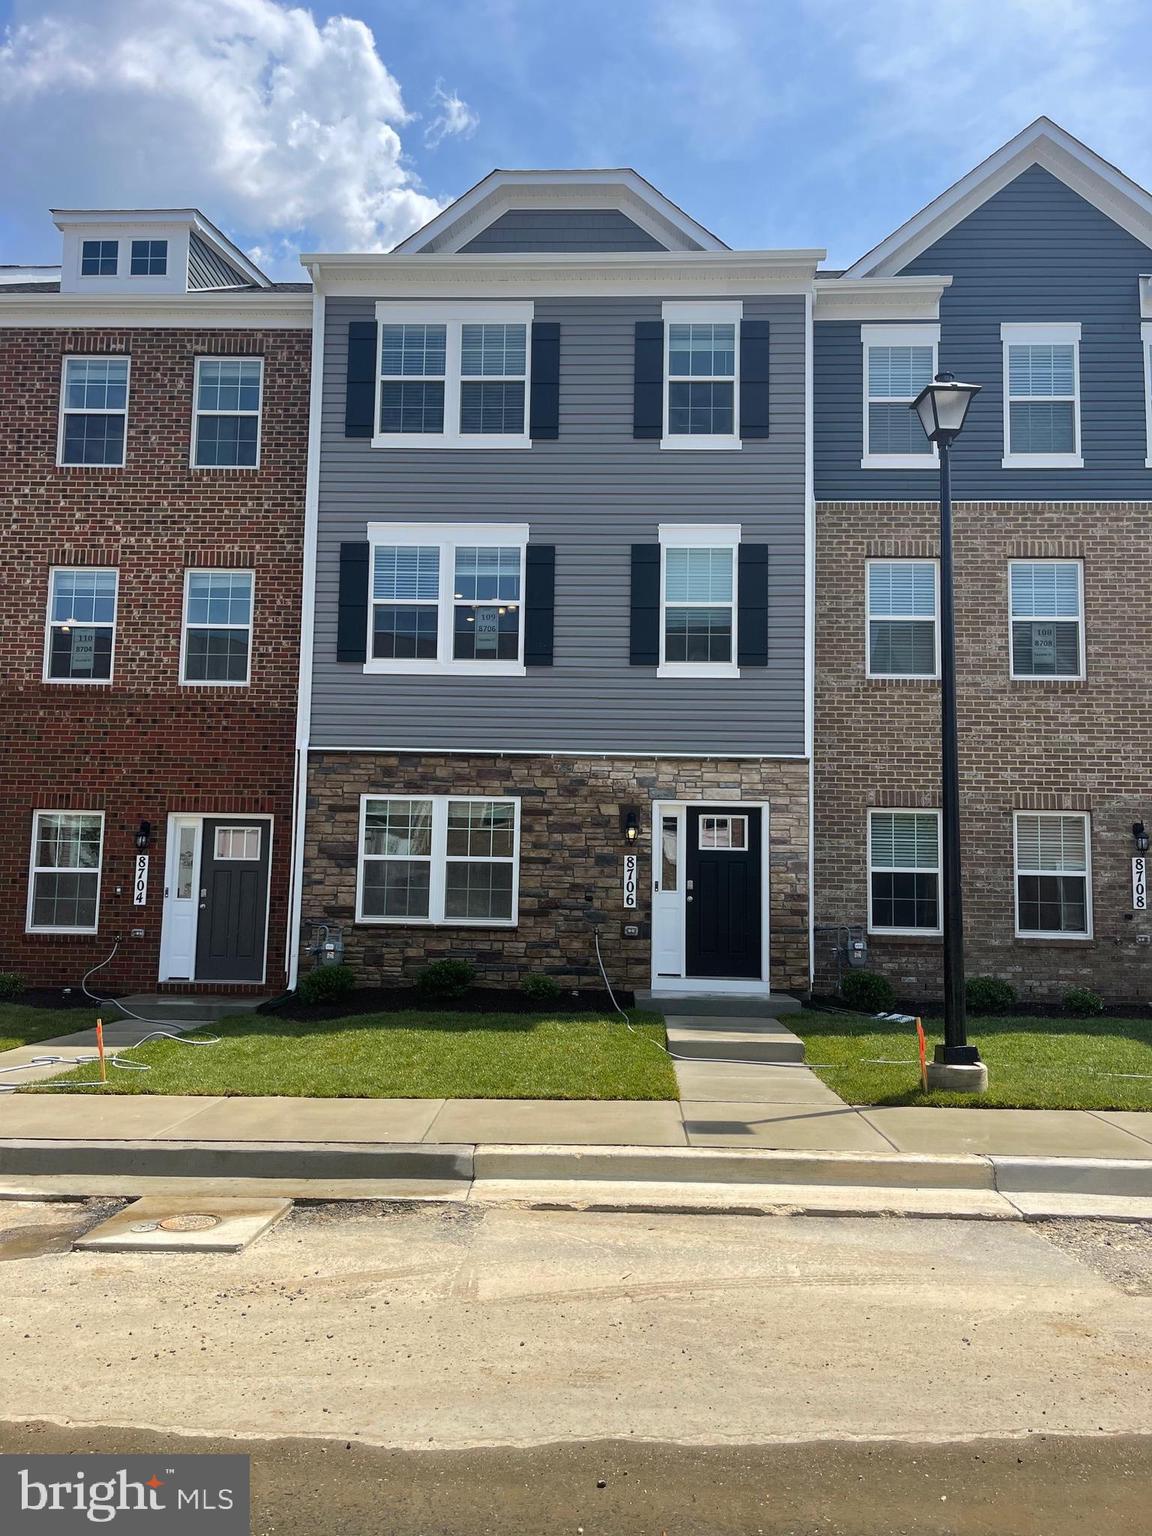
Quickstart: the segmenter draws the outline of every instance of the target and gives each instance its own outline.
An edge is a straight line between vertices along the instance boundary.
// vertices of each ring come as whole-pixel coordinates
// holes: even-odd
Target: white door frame
[[[263,985],[267,977],[271,887],[274,847],[275,816],[270,813],[233,812],[224,811],[208,813],[175,812],[168,814],[166,822],[165,876],[162,909],[162,921],[158,981],[163,982],[171,980],[194,982],[196,978],[170,977],[171,919],[170,914],[173,906],[178,845],[176,830],[180,823],[195,823],[198,827],[194,886],[195,892],[191,946],[194,972],[198,924],[200,877],[203,849],[203,824],[207,820],[246,822],[256,820],[268,823],[268,875],[265,896],[265,915],[262,972],[258,983],[249,979],[232,983],[225,981],[216,984],[244,986]]]
[[[682,995],[688,993],[762,996],[769,986],[770,966],[770,802],[709,798],[688,800],[653,801],[651,812],[651,908],[652,916],[651,963],[651,990],[655,996]],[[722,807],[726,810],[759,810],[761,814],[761,978],[711,978],[689,977],[683,973],[686,962],[686,920],[685,887],[687,810]],[[663,817],[677,816],[678,832],[679,901],[675,906],[658,902],[661,894],[657,889],[661,864],[661,844]],[[663,946],[658,942],[657,921],[677,921],[679,925],[679,948],[682,969],[680,975],[658,974],[656,967]]]

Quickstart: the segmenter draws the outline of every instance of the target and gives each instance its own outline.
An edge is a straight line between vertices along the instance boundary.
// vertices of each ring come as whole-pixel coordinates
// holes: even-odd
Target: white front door
[[[170,816],[168,822],[167,849],[159,980],[193,980],[195,975],[198,917],[200,901],[200,864],[202,821],[200,817]]]
[[[652,962],[654,986],[658,986],[660,978],[683,978],[685,959],[684,852],[685,806],[664,805],[656,807],[653,832]]]

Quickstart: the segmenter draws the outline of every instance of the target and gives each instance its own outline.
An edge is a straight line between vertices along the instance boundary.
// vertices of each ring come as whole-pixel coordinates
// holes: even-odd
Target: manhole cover
[[[155,1232],[159,1227],[159,1222],[152,1220],[133,1223],[130,1228],[131,1233],[146,1233]]]
[[[169,1232],[193,1232],[209,1230],[220,1224],[220,1217],[210,1214],[183,1214],[164,1218],[158,1222],[159,1229]]]

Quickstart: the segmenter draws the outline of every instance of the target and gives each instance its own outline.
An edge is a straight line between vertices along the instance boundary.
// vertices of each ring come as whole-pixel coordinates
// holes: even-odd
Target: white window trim
[[[1017,938],[1060,940],[1077,942],[1092,940],[1094,919],[1092,892],[1092,868],[1091,813],[1074,811],[1013,811],[1013,869],[1014,931]],[[1077,817],[1085,823],[1085,869],[1082,873],[1085,881],[1085,918],[1086,928],[1084,932],[1029,930],[1021,929],[1019,911],[1019,878],[1021,874],[1057,875],[1060,871],[1021,869],[1019,859],[1018,828],[1021,816],[1052,815],[1066,818]]]
[[[365,673],[410,674],[447,674],[478,676],[525,676],[528,671],[524,662],[526,575],[526,550],[531,526],[526,523],[493,524],[475,523],[402,524],[370,523],[366,526],[369,545],[369,589]],[[475,547],[518,546],[521,552],[519,649],[517,660],[473,660],[453,658],[455,553],[458,546]],[[372,656],[374,623],[373,577],[376,547],[391,545],[436,545],[440,551],[439,574],[437,659],[376,659]]]
[[[49,568],[42,674],[42,681],[55,686],[109,686],[115,678],[116,642],[119,617],[119,571],[117,567],[105,566],[87,566],[55,565]],[[112,642],[109,674],[107,678],[57,677],[50,676],[52,631],[55,627],[52,616],[55,573],[64,571],[112,572],[114,578],[114,610],[111,625],[101,623],[83,627],[112,628]]]
[[[660,553],[659,663],[657,669],[657,678],[691,678],[706,679],[739,678],[741,674],[738,662],[739,582],[739,548],[741,533],[741,525],[720,525],[660,524],[658,530]],[[732,553],[732,661],[727,663],[666,662],[665,657],[666,629],[666,553],[675,548],[731,549]],[[700,606],[722,606],[714,603]]]
[[[939,681],[941,666],[940,635],[940,575],[938,559],[923,557],[903,557],[895,558],[873,557],[865,560],[865,671],[867,679],[891,682],[916,681]],[[934,637],[934,669],[932,673],[906,673],[872,672],[871,665],[870,627],[873,620],[924,622],[926,616],[885,614],[873,613],[870,602],[870,570],[875,565],[915,565],[931,564],[934,572],[934,611],[932,618]]]
[[[378,301],[376,305],[377,334],[375,364],[375,387],[372,447],[380,448],[455,449],[493,448],[524,449],[533,447],[530,435],[532,327],[535,303],[528,301],[509,303],[413,303],[397,301]],[[524,425],[522,434],[461,434],[460,425],[462,328],[465,323],[522,324],[526,327],[526,347],[524,380]],[[381,324],[445,325],[446,353],[444,384],[444,429],[442,433],[404,433],[384,434],[379,431],[381,379]],[[424,377],[439,377],[412,375],[413,383]],[[500,382],[495,376],[489,376],[489,382]]]
[[[1084,601],[1083,560],[1014,559],[1009,561],[1008,584],[1008,649],[1011,680],[1030,684],[1034,683],[1047,684],[1082,681],[1086,680],[1086,646]],[[1032,618],[1014,615],[1012,609],[1012,572],[1015,567],[1035,565],[1075,566],[1077,573],[1078,611],[1076,622],[1078,627],[1078,671],[1073,674],[1038,675],[1016,673],[1014,665],[1013,622],[1048,622],[1045,618]],[[1052,618],[1051,622],[1072,622],[1066,617]]]
[[[101,354],[67,353],[61,359],[57,453],[57,467],[78,470],[104,470],[126,467],[128,441],[128,423],[131,400],[131,356],[126,353],[105,353]],[[124,408],[113,410],[106,408],[87,410],[71,410],[66,407],[66,388],[68,364],[72,361],[107,361],[112,359],[124,361],[127,365]],[[71,414],[84,415],[124,415],[124,430],[122,442],[122,458],[118,463],[88,464],[66,462],[63,458],[66,417]]]
[[[184,575],[179,666],[179,682],[182,687],[199,688],[237,688],[250,686],[251,679],[255,604],[255,572],[250,568],[222,568],[197,566],[186,568]],[[189,679],[186,675],[187,645],[189,629],[247,629],[248,639],[246,675],[242,680]],[[190,624],[188,617],[191,576],[201,574],[226,576],[243,575],[250,578],[249,620],[247,626],[235,624]]]
[[[105,827],[105,815],[104,811],[49,808],[37,808],[33,811],[26,912],[26,932],[32,934],[94,934],[99,932],[99,924]],[[60,926],[39,926],[33,924],[33,917],[35,890],[35,878],[37,873],[60,873],[60,868],[41,867],[36,864],[39,822],[41,816],[64,816],[68,815],[98,817],[100,822],[100,856],[96,871],[96,922],[91,926],[74,927]]]
[[[442,795],[385,793],[378,792],[361,794],[358,839],[356,889],[356,920],[358,924],[390,926],[501,928],[517,928],[521,842],[521,804],[519,796],[511,794],[494,795],[456,794]],[[365,865],[366,819],[368,803],[387,800],[430,801],[432,808],[429,863],[430,867],[429,914],[427,918],[365,915],[363,908],[363,882]],[[448,918],[444,914],[446,886],[448,805],[450,801],[471,803],[486,802],[510,803],[514,806],[513,849],[512,858],[479,856],[461,862],[512,864],[511,918],[505,919]]]
[[[264,358],[260,356],[206,354],[195,359],[190,452],[190,468],[200,473],[251,473],[261,468]],[[259,402],[256,410],[201,410],[198,403],[202,365],[207,362],[257,362],[259,366]],[[198,464],[197,459],[199,421],[203,417],[246,417],[255,415],[257,421],[256,458],[253,465],[216,465]]]
[[[1081,425],[1080,346],[1081,325],[1078,321],[1040,324],[1006,322],[1001,324],[1003,399],[1003,468],[1083,468]],[[1021,399],[1036,398],[1062,400],[1064,396],[1026,397],[1012,397],[1010,393],[1009,348],[1013,345],[1069,345],[1073,345],[1074,387],[1074,425],[1076,449],[1068,454],[1043,454],[1013,453],[1011,449],[1010,408],[1013,398]]]
[[[1146,424],[1146,455],[1145,466],[1152,469],[1152,320],[1141,322],[1141,337],[1143,361],[1144,397]]]
[[[868,932],[883,936],[903,936],[940,937],[943,931],[942,843],[941,813],[939,809],[922,807],[869,807],[867,821],[867,884]],[[893,927],[875,926],[873,918],[872,876],[874,872],[887,873],[934,873],[930,870],[920,869],[896,870],[886,869],[874,871],[872,856],[872,831],[874,818],[878,815],[902,815],[930,815],[936,818],[938,859],[936,871],[938,923],[934,928],[918,927]]]
[[[100,236],[80,238],[78,245],[78,266],[77,270],[79,279],[85,282],[101,278],[107,279],[119,277],[120,246],[121,242],[119,238],[111,239]],[[84,248],[85,244],[113,244],[116,248],[116,267],[112,273],[83,273]]]
[[[900,325],[865,325],[861,326],[862,387],[862,449],[861,468],[923,472],[939,466],[939,457],[936,445],[930,444],[930,451],[919,455],[909,454],[871,453],[869,443],[869,408],[872,398],[869,393],[869,349],[874,346],[932,346],[932,376],[938,372],[940,326],[936,324]],[[903,397],[876,397],[876,403],[903,403]]]
[[[132,235],[127,238],[128,269],[125,275],[129,278],[145,278],[168,277],[171,254],[171,242],[166,236]],[[165,270],[161,273],[146,272],[137,274],[132,271],[133,247],[137,243],[149,245],[149,260],[151,260],[151,246],[155,244],[163,244],[165,248]]]
[[[663,412],[664,434],[661,440],[661,448],[675,451],[727,451],[743,449],[740,434],[740,368],[741,364],[740,327],[743,316],[743,300],[689,302],[681,301],[664,301],[662,305],[663,334]],[[672,381],[669,368],[670,328],[672,323],[722,324],[731,322],[734,326],[734,375],[677,377],[676,382],[728,382],[730,377],[733,385],[733,433],[721,435],[693,434],[673,434],[668,431],[670,416],[670,388]]]

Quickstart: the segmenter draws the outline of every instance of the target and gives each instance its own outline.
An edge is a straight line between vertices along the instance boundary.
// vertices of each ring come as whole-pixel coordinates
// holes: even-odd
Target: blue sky
[[[632,165],[733,246],[827,246],[831,266],[851,261],[1033,118],[1045,112],[1145,185],[1152,181],[1152,126],[1148,90],[1152,5],[1144,0],[902,0],[358,0],[339,8],[240,0],[0,0],[0,142],[6,146],[0,260],[52,261],[57,251],[47,207],[197,204],[278,276],[294,276],[296,250],[386,248],[493,167]]]

